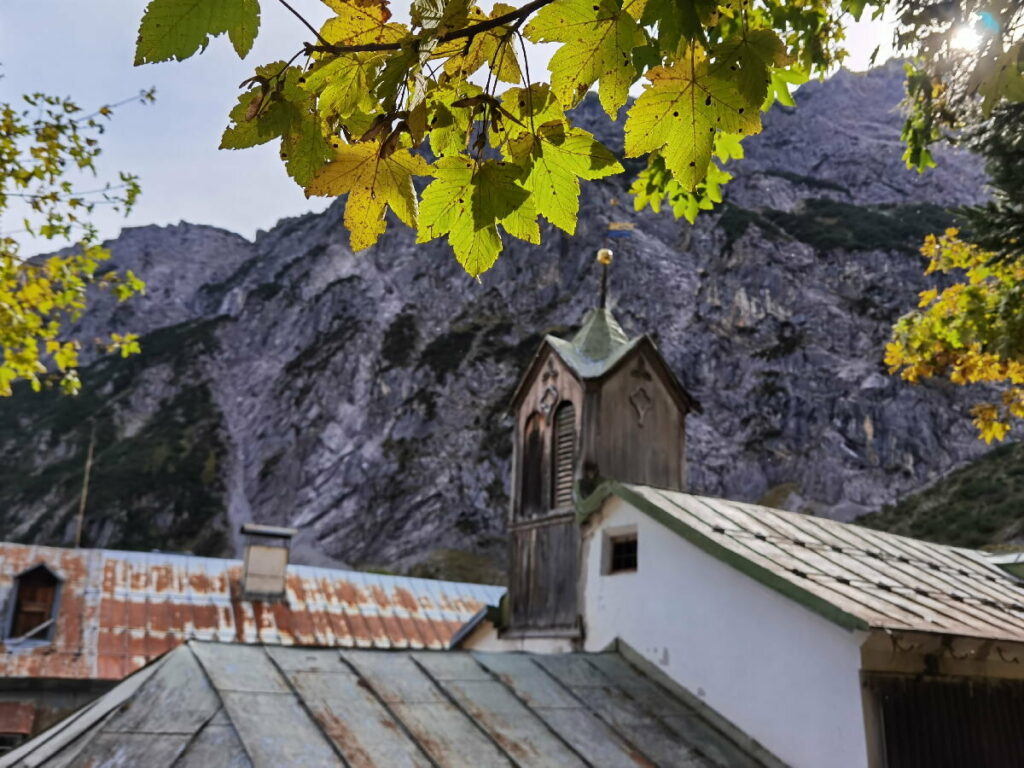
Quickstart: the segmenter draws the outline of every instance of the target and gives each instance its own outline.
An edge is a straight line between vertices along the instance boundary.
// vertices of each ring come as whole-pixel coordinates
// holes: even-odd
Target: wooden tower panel
[[[661,366],[649,357],[650,352],[639,350],[623,361],[609,377],[598,384],[599,415],[596,432],[587,442],[599,477],[675,490],[685,490],[684,412],[680,409],[661,373]]]

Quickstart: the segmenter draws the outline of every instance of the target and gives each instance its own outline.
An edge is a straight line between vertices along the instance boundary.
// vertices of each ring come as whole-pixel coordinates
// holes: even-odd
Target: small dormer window
[[[610,573],[636,571],[638,562],[638,544],[636,534],[613,538],[611,542],[611,556]]]
[[[572,505],[572,489],[575,461],[576,439],[575,410],[572,402],[562,402],[556,410],[554,420],[552,459],[553,467],[552,508],[566,507]]]
[[[60,580],[46,565],[40,564],[22,573],[15,578],[13,586],[11,618],[6,635],[8,642],[19,641],[50,642],[53,637]]]
[[[607,575],[622,573],[635,572],[638,567],[638,540],[636,528],[632,526],[606,530],[603,537],[602,574]]]

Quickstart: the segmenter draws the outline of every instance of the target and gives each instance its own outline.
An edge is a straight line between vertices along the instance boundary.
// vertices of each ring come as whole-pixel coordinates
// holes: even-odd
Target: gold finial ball
[[[603,265],[607,265],[611,264],[613,257],[613,252],[607,248],[600,248],[597,252],[596,260]]]

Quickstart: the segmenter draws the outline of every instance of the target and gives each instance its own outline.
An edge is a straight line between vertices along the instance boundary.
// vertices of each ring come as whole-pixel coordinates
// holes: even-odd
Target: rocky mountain
[[[867,526],[900,534],[957,546],[995,550],[1021,550],[1024,546],[1024,442],[1003,444],[896,503],[884,505],[879,511],[858,518],[857,522]]]
[[[940,151],[939,168],[919,177],[900,162],[902,69],[893,64],[862,75],[845,72],[799,89],[796,109],[776,108],[734,169],[726,204],[691,227],[666,215],[633,212],[624,177],[586,185],[576,237],[546,229],[541,248],[510,242],[498,266],[478,284],[465,276],[442,244],[415,245],[412,233],[395,224],[376,247],[354,255],[348,248],[338,203],[325,213],[282,221],[252,242],[220,230],[186,224],[129,230],[110,244],[117,267],[135,269],[149,284],[148,296],[123,306],[100,305],[80,328],[87,336],[112,326],[144,332],[143,354],[129,359],[100,359],[84,371],[85,391],[77,398],[22,392],[0,405],[0,531],[5,539],[63,544],[72,540],[88,443],[96,441],[83,538],[87,546],[173,549],[220,555],[235,551],[238,523],[249,520],[299,527],[297,559],[462,578],[502,579],[511,437],[506,401],[544,332],[567,333],[596,298],[594,251],[605,244],[609,221],[634,222],[635,236],[614,243],[613,308],[628,333],[651,332],[705,413],[688,421],[691,486],[697,492],[763,502],[847,519],[880,508],[983,452],[970,424],[965,393],[939,383],[913,387],[887,375],[880,360],[890,324],[926,285],[916,247],[924,234],[948,225],[947,207],[981,199],[984,178],[973,157]],[[622,145],[621,123],[609,123],[594,100],[584,102],[576,118],[613,148]]]

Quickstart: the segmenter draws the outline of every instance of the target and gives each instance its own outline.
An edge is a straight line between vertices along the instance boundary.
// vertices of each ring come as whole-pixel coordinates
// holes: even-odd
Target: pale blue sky
[[[95,218],[104,237],[114,237],[124,225],[175,223],[182,220],[219,226],[251,238],[257,229],[269,229],[279,218],[325,208],[329,201],[307,198],[285,174],[274,144],[244,151],[222,151],[217,149],[228,111],[237,98],[236,85],[250,75],[254,65],[290,56],[310,34],[277,2],[262,0],[263,21],[255,49],[241,62],[224,38],[216,38],[206,52],[185,62],[132,67],[135,33],[147,0],[1,0],[0,5],[0,101],[14,100],[22,92],[39,91],[70,96],[91,110],[155,85],[158,101],[145,106],[131,104],[121,108],[106,133],[100,171],[112,177],[120,170],[132,171],[142,178],[143,196],[128,220],[100,210]],[[863,69],[874,46],[889,43],[889,29],[882,22],[866,22],[851,30],[849,68]],[[326,8],[317,0],[291,0],[310,19],[324,18]],[[543,73],[548,54],[542,51],[531,65],[532,73]],[[19,217],[9,216],[0,225],[3,232],[20,228]],[[22,243],[26,255],[52,247],[27,241]],[[397,17],[406,16],[407,1],[393,1]]]

